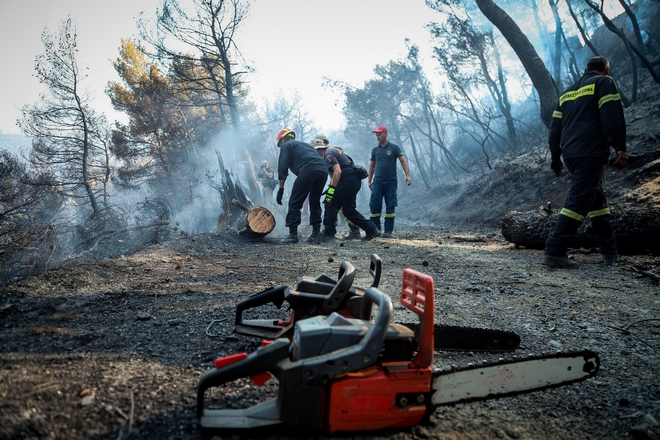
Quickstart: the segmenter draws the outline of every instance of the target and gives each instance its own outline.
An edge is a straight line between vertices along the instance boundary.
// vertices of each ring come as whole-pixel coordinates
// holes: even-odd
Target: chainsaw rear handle
[[[382,272],[382,259],[378,255],[374,253],[375,254],[371,254],[370,269],[370,273],[373,278],[372,283],[370,287],[378,287],[380,280]]]
[[[349,261],[343,261],[340,266],[338,282],[324,299],[323,306],[324,310],[331,311],[338,310],[347,294],[352,286],[355,275],[355,268]]]
[[[271,344],[261,347],[254,352],[249,354],[246,358],[235,363],[211,370],[204,374],[200,380],[197,389],[197,416],[201,418],[204,411],[204,394],[207,389],[211,387],[216,387],[221,385],[238,379],[255,375],[266,372],[280,362],[284,360],[288,359],[289,343],[287,339],[282,338],[274,341]]]
[[[281,286],[258,293],[241,302],[237,306],[235,318],[235,324],[243,324],[243,312],[248,309],[273,303],[279,310],[284,302],[286,294],[288,293],[290,287],[286,284]]]
[[[382,259],[375,253],[371,255],[370,270],[370,274],[373,279],[371,287],[378,287],[380,280],[382,272]],[[365,301],[363,297],[360,307],[359,319],[366,320],[370,320],[371,318],[372,309],[373,301]]]
[[[323,355],[303,360],[303,370],[302,383],[311,385],[323,383],[342,374],[359,370],[378,363],[379,355],[383,348],[386,335],[393,313],[393,308],[391,298],[375,287],[371,287],[366,290],[363,300],[371,301],[378,304],[379,312],[373,325],[358,344]],[[294,333],[294,342],[297,337]]]

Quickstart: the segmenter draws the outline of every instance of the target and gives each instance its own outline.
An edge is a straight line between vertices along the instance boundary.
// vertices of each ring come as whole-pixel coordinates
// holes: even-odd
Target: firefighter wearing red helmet
[[[306,241],[315,244],[320,244],[320,229],[322,218],[321,197],[327,178],[327,168],[324,161],[310,144],[296,140],[296,135],[291,129],[285,128],[277,133],[276,142],[280,152],[278,162],[278,170],[279,188],[276,199],[277,203],[281,205],[284,191],[285,182],[290,171],[297,176],[293,184],[289,198],[286,220],[286,225],[289,229],[289,234],[279,242],[287,244],[298,242],[298,227],[301,222],[301,210],[305,201],[309,196],[310,222],[312,229],[312,233]]]

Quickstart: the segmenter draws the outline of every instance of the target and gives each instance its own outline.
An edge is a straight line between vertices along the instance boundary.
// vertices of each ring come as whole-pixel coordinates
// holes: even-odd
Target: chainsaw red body
[[[280,338],[248,355],[236,355],[216,361],[220,368],[209,372],[202,378],[198,387],[198,413],[203,427],[231,429],[248,428],[282,424],[298,428],[326,429],[331,432],[372,430],[412,426],[420,422],[429,409],[432,376],[433,344],[434,285],[432,277],[407,268],[403,274],[403,283],[400,298],[401,304],[419,316],[421,329],[417,338],[417,355],[405,355],[407,340],[414,336],[412,331],[396,324],[390,324],[392,305],[389,297],[374,287],[367,290],[365,298],[378,304],[378,314],[373,324],[363,320],[350,320],[334,314],[329,317],[317,317],[297,322],[293,342]],[[209,388],[243,377],[263,376],[265,371],[276,377],[280,383],[278,398],[247,409],[205,409],[204,393]],[[354,340],[358,343],[334,349],[332,336],[324,339],[325,324],[322,320],[332,321],[330,327],[334,338],[344,342]],[[309,340],[317,351],[317,340],[325,340],[321,350],[310,355],[304,343]],[[384,359],[390,345],[396,347],[389,359]]]

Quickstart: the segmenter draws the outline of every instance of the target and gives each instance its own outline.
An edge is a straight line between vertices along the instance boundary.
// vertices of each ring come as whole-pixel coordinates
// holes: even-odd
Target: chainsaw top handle
[[[316,384],[324,382],[345,373],[356,371],[370,366],[377,363],[379,355],[383,348],[385,338],[393,313],[393,308],[391,298],[377,288],[371,287],[366,290],[363,301],[371,301],[378,304],[379,310],[373,325],[358,344],[351,346],[323,355],[304,360],[302,383],[307,384]],[[296,336],[294,332],[294,341],[296,341]]]

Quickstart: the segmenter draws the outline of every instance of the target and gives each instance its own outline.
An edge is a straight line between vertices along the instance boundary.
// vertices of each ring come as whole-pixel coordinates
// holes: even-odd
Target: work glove
[[[558,159],[552,159],[551,162],[550,166],[551,170],[556,176],[560,175],[563,168],[563,163],[560,158],[556,158]]]
[[[330,185],[326,193],[325,203],[331,203],[332,199],[333,199],[335,191],[335,187],[331,186]]]
[[[278,192],[277,193],[276,200],[279,205],[282,205],[282,201],[284,190],[284,188],[279,188]]]

